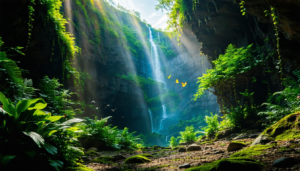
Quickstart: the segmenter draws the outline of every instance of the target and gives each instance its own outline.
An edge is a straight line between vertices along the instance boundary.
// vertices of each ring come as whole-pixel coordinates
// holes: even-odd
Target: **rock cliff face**
[[[187,20],[186,24],[191,27],[198,40],[202,45],[201,51],[205,54],[209,56],[210,60],[216,59],[219,54],[223,54],[225,49],[230,43],[235,45],[241,47],[251,44],[255,46],[265,46],[270,50],[274,52],[273,56],[264,66],[258,67],[246,74],[238,75],[235,81],[234,80],[229,81],[226,86],[215,86],[215,93],[218,97],[218,103],[222,106],[236,106],[238,101],[245,102],[245,98],[238,94],[235,98],[232,92],[244,92],[246,88],[251,92],[259,92],[254,94],[254,101],[259,104],[266,100],[267,92],[273,92],[278,91],[281,86],[280,75],[275,67],[278,65],[278,59],[276,46],[277,42],[272,19],[269,14],[267,18],[264,13],[265,10],[270,11],[271,6],[276,9],[276,15],[279,16],[279,26],[280,50],[282,62],[283,77],[293,76],[292,72],[300,67],[299,63],[300,58],[298,58],[299,54],[299,23],[299,2],[272,0],[261,1],[257,0],[245,0],[246,16],[241,15],[239,1],[225,0],[214,0],[216,1],[205,0],[197,1],[194,11],[192,0],[185,0],[188,9],[187,16]],[[255,84],[248,79],[252,77],[258,78]],[[270,73],[263,72],[269,69],[273,72]],[[236,81],[236,87],[232,86]],[[267,82],[267,85],[262,82]]]

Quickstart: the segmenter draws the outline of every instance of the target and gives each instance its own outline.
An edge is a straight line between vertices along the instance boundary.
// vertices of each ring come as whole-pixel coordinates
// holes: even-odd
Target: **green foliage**
[[[240,4],[239,2],[240,6],[242,15],[245,15],[246,14],[245,1],[243,0],[243,2],[242,0]]]
[[[126,157],[125,164],[142,163],[151,162],[151,160],[144,156],[138,155],[134,155],[136,156],[132,156],[127,158]]]
[[[178,120],[180,121],[176,124],[169,127],[169,132],[172,133],[177,133],[183,130],[188,126],[191,126],[192,125],[197,128],[197,127],[202,126],[204,126],[205,122],[204,120],[204,116],[202,114],[198,114],[200,115],[196,118],[194,118],[190,120]]]
[[[251,158],[252,156],[259,155],[266,153],[266,152],[262,151],[270,148],[274,145],[269,144],[271,145],[258,145],[252,146],[235,153],[230,156],[233,157],[244,157]]]
[[[170,143],[170,147],[173,148],[177,146],[178,144],[178,142],[177,142],[175,137],[173,136],[172,136],[169,142]]]
[[[42,98],[22,100],[18,102],[16,106],[9,102],[4,95],[0,92],[0,100],[3,104],[3,111],[1,108],[0,117],[0,145],[2,149],[0,153],[0,168],[18,169],[16,168],[21,167],[24,169],[29,168],[34,171],[37,167],[42,166],[47,169],[51,166],[58,170],[65,166],[71,166],[83,153],[81,149],[73,146],[77,144],[73,142],[77,140],[68,138],[68,135],[72,134],[78,128],[71,125],[83,121],[80,119],[74,119],[68,120],[60,116],[53,116],[49,113],[46,113],[42,110],[48,105]],[[76,149],[76,153],[72,152]]]
[[[79,126],[81,129],[83,131],[78,133],[78,136],[84,139],[95,139],[104,142],[107,147],[110,147],[115,149],[134,148],[140,147],[138,143],[139,138],[132,135],[136,132],[129,133],[127,128],[125,126],[124,130],[120,130],[115,127],[111,127],[110,125],[106,125],[109,118],[111,118],[112,117],[107,117],[100,120],[98,120],[96,116],[94,120],[89,118],[85,118],[85,123],[81,123]]]
[[[206,93],[204,91],[218,84],[222,84],[222,83],[230,80],[235,78],[238,74],[242,74],[246,73],[255,67],[259,65],[263,65],[266,59],[268,59],[271,53],[267,54],[263,53],[264,47],[258,47],[254,50],[252,50],[252,44],[245,47],[238,48],[234,45],[230,44],[227,48],[224,55],[222,53],[213,63],[215,67],[212,69],[208,69],[206,74],[203,74],[203,76],[198,78],[200,80],[196,83],[200,83],[197,92],[194,96],[194,100],[196,100]],[[254,55],[257,54],[259,55]]]
[[[275,123],[281,119],[282,118],[290,114],[300,110],[299,106],[300,102],[299,98],[300,90],[299,83],[291,78],[286,78],[282,81],[285,87],[284,91],[276,92],[268,98],[267,103],[265,103],[261,104],[266,106],[265,110],[258,113],[260,115],[265,116],[268,121],[267,125],[271,125]]]
[[[187,169],[187,171],[210,171],[217,170],[219,167],[223,169],[236,170],[238,167],[238,170],[261,170],[261,169],[263,166],[264,165],[260,162],[256,160],[248,158],[236,157],[238,158],[234,158],[222,159],[209,163],[199,166]]]
[[[196,141],[196,135],[200,133],[199,131],[194,132],[194,127],[192,126],[188,126],[186,127],[184,132],[180,132],[180,141],[178,142],[183,143],[188,142],[192,142]]]
[[[203,129],[205,134],[209,136],[214,134],[215,133],[219,130],[219,124],[218,117],[219,117],[216,113],[214,116],[211,112],[210,114],[211,114],[210,118],[209,116],[205,116],[205,121],[207,124],[207,126],[203,128],[201,129]]]
[[[74,108],[73,110],[73,106],[77,104],[70,99],[72,94],[75,94],[68,91],[70,90],[66,90],[62,88],[62,84],[59,83],[58,79],[52,78],[54,79],[50,79],[47,75],[40,81],[39,87],[40,91],[40,96],[45,99],[48,103],[49,104],[46,109],[47,110],[53,113],[53,115],[57,115],[64,116],[71,118],[73,118],[76,114]]]

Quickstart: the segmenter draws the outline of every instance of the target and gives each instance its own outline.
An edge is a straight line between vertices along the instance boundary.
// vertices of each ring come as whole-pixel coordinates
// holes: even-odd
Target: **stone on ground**
[[[151,162],[151,160],[146,157],[137,155],[136,156],[132,156],[128,158],[125,160],[125,164],[128,164],[141,163]]]
[[[87,151],[93,151],[97,152],[100,151],[96,148],[94,147],[89,148]]]
[[[189,148],[188,146],[186,150],[189,151],[200,151],[201,149],[201,147],[200,146],[196,144],[193,144],[189,146]]]
[[[227,150],[227,151],[231,152],[229,151],[234,151],[239,150],[245,147],[246,145],[242,143],[236,142],[231,142],[228,147]]]
[[[251,145],[252,146],[256,145],[260,145],[265,144],[272,141],[274,139],[272,138],[267,135],[259,135],[261,136],[257,137]]]
[[[186,148],[179,148],[179,150],[177,151],[182,152],[186,152]]]
[[[187,168],[191,167],[189,163],[185,163],[185,164],[179,166],[179,168]]]
[[[294,158],[288,157],[284,157],[280,158],[274,161],[272,165],[272,166],[280,168],[284,168],[291,167],[296,164],[296,162]]]

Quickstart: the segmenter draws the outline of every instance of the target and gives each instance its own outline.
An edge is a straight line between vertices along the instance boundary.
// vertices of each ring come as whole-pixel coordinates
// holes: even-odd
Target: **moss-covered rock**
[[[85,151],[85,155],[90,156],[97,156],[99,154],[95,151],[91,150],[86,152]]]
[[[66,170],[79,171],[95,171],[93,169],[89,168],[86,166],[80,163],[76,163],[74,167],[67,167]]]
[[[151,162],[151,160],[144,156],[138,155],[134,155],[136,156],[132,156],[128,158],[125,160],[125,164],[141,163]]]
[[[149,157],[155,157],[153,155],[145,153],[146,154],[139,154],[140,156]]]
[[[231,171],[242,171],[240,170],[246,171],[244,170],[249,171],[260,170],[263,166],[264,165],[260,162],[253,159],[245,158],[230,158],[226,159],[223,159],[215,161],[211,163],[206,164],[188,169],[186,170],[189,171]]]
[[[275,138],[275,140],[291,140],[296,138],[300,138],[300,112],[296,112],[296,113],[291,114],[283,118],[273,125],[265,130],[262,134],[263,135],[267,135],[271,137]]]
[[[113,157],[105,156],[101,156],[95,159],[91,160],[91,162],[95,162],[105,164],[112,163],[110,162],[114,161],[114,158]]]
[[[245,143],[236,141],[232,141],[234,142],[231,142],[227,148],[227,151],[231,152],[229,151],[234,151],[239,150],[245,147],[246,146],[247,146]]]
[[[255,155],[260,155],[266,152],[263,151],[265,150],[272,147],[272,145],[256,145],[254,146],[249,147],[231,155],[231,157],[245,157],[249,158]]]

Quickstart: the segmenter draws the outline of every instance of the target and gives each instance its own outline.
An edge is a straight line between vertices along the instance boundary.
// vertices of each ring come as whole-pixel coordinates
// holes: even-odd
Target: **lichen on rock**
[[[134,155],[136,156],[132,156],[128,158],[125,160],[125,164],[141,163],[151,162],[151,160],[144,156],[138,155]]]

